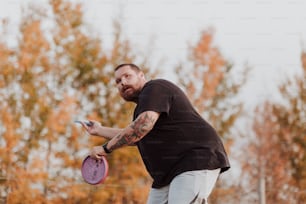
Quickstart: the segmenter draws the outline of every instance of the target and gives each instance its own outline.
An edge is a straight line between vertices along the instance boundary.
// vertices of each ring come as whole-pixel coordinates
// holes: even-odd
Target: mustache
[[[126,90],[130,88],[134,88],[132,86],[126,85],[122,87],[122,91],[124,92]]]

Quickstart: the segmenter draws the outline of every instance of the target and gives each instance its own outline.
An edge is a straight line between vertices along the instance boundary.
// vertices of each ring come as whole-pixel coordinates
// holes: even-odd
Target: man
[[[220,173],[224,172],[230,168],[229,162],[221,140],[214,130],[194,109],[184,93],[174,84],[166,80],[159,79],[148,81],[146,80],[143,72],[134,64],[122,64],[115,68],[115,76],[116,84],[120,94],[126,101],[130,101],[137,104],[135,109],[132,123],[123,129],[104,127],[94,120],[90,126],[83,125],[90,134],[104,137],[110,140],[105,145],[94,147],[91,152],[91,157],[98,159],[110,153],[116,149],[129,145],[137,145],[146,168],[153,179],[153,183],[148,200],[148,204],[161,204],[165,203],[172,204],[206,203],[209,196]]]

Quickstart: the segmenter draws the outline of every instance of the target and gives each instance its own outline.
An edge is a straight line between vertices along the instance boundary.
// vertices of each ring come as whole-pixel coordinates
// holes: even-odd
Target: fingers
[[[100,123],[96,121],[91,120],[87,121],[75,121],[81,124],[82,126],[89,134],[94,135],[98,135],[98,131]]]
[[[79,123],[87,130],[90,129],[88,128],[94,125],[94,121],[85,121],[77,120],[74,122]]]
[[[89,131],[89,127],[93,126],[94,123],[90,121],[91,122],[86,122],[82,121],[81,123],[84,128],[88,131]]]
[[[87,128],[89,127],[93,127],[95,123],[94,121],[84,121],[83,120],[82,125]]]
[[[97,154],[95,158],[99,160],[102,159],[103,156],[98,154]]]
[[[96,159],[103,159],[101,158],[107,154],[105,153],[103,148],[101,147],[103,146],[96,146],[94,147],[93,147],[90,153],[90,157]]]

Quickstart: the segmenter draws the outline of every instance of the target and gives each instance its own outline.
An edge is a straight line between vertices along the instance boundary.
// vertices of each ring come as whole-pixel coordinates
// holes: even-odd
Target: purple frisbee
[[[88,183],[92,185],[103,183],[107,176],[108,172],[108,163],[105,157],[102,157],[102,158],[98,160],[94,159],[89,156],[87,156],[83,161],[81,171],[83,179]]]

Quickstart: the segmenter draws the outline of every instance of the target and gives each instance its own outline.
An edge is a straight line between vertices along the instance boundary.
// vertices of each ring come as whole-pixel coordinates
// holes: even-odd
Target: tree
[[[123,104],[121,99],[114,93],[112,78],[114,65],[123,62],[131,62],[136,60],[129,41],[123,39],[123,34],[118,23],[114,25],[116,35],[111,56],[102,46],[102,40],[90,33],[84,24],[81,4],[74,4],[70,1],[58,0],[50,0],[49,4],[43,8],[32,5],[23,15],[17,39],[17,47],[9,48],[5,43],[4,35],[1,36],[0,53],[1,62],[0,77],[0,117],[1,135],[0,139],[1,167],[0,172],[1,184],[0,188],[1,194],[8,203],[56,203],[60,202],[71,203],[93,203],[103,201],[113,203],[123,203],[127,200],[134,203],[141,202],[145,199],[146,193],[140,194],[140,190],[149,189],[149,180],[142,163],[134,148],[127,148],[119,151],[109,157],[110,167],[110,174],[105,184],[100,186],[90,186],[82,181],[80,171],[81,163],[85,156],[83,151],[95,144],[101,144],[104,140],[85,136],[79,127],[72,122],[76,119],[87,118],[96,119],[107,125],[117,125],[122,127],[131,121],[130,111],[131,104]],[[145,56],[140,64],[147,68]],[[151,71],[147,69],[149,75]]]
[[[261,105],[258,105],[255,111],[255,117],[253,121],[253,136],[243,154],[243,166],[242,170],[246,172],[244,185],[242,184],[241,189],[251,189],[250,192],[245,192],[247,202],[262,203],[286,203],[299,204],[305,202],[305,172],[306,162],[305,149],[306,133],[305,124],[306,78],[306,56],[303,51],[301,55],[302,67],[301,73],[292,80],[288,79],[279,85],[280,93],[282,97],[282,101],[276,102],[267,101]]]
[[[242,102],[237,100],[237,96],[246,79],[248,69],[243,73],[242,73],[240,78],[235,78],[233,74],[233,67],[222,55],[219,49],[214,44],[214,30],[208,29],[201,34],[198,42],[190,46],[188,59],[186,63],[180,65],[175,69],[178,73],[179,83],[186,91],[188,96],[199,112],[205,119],[213,125],[218,133],[223,138],[228,153],[230,153],[230,147],[234,139],[232,132],[234,126],[237,119],[242,114]],[[224,202],[229,199],[227,193],[232,190],[226,187],[222,188],[220,182],[211,197],[211,203]]]
[[[306,151],[306,103],[306,52],[301,52],[301,62],[302,66],[301,73],[299,74],[292,80],[289,79],[279,86],[280,92],[284,99],[284,103],[280,104],[274,104],[273,108],[273,112],[276,117],[277,121],[279,125],[279,135],[280,139],[283,143],[282,148],[282,152],[288,154],[291,165],[291,171],[292,177],[294,181],[294,186],[296,189],[296,203],[302,203],[306,202]]]
[[[294,188],[292,188],[292,183],[289,158],[289,155],[285,152],[281,150],[283,143],[279,136],[279,129],[280,127],[276,117],[273,112],[273,103],[266,102],[262,105],[258,105],[255,111],[255,116],[253,122],[253,128],[252,126],[253,133],[249,140],[249,145],[247,145],[241,158],[244,158],[242,171],[247,172],[244,180],[246,181],[241,188],[244,192],[244,197],[248,203],[289,203],[294,203],[295,197]]]
[[[187,66],[183,68],[183,65],[178,66],[176,70],[178,71],[179,82],[185,89],[189,97],[197,109],[207,120],[211,122],[218,132],[221,137],[230,139],[230,130],[233,126],[236,120],[241,113],[242,107],[242,103],[235,99],[246,80],[248,68],[242,75],[240,79],[233,76],[233,66],[228,62],[224,58],[217,47],[213,43],[213,30],[207,30],[202,33],[199,40],[195,45],[190,47],[190,54],[188,59]]]

